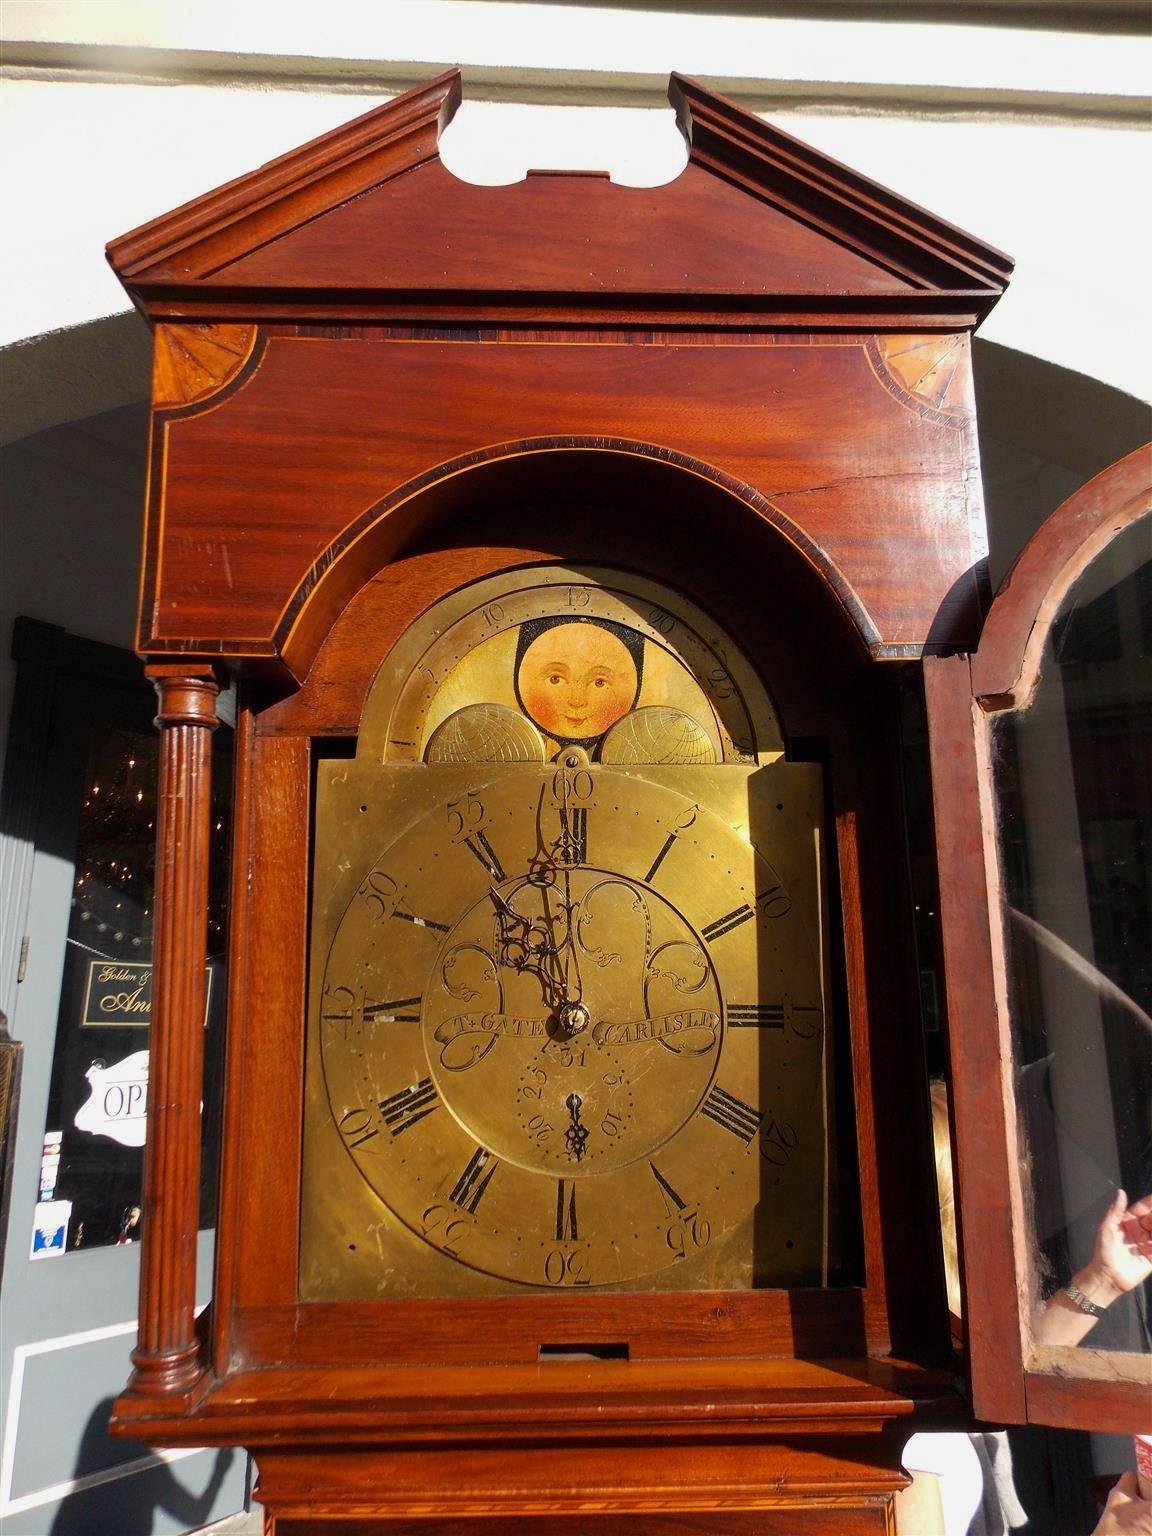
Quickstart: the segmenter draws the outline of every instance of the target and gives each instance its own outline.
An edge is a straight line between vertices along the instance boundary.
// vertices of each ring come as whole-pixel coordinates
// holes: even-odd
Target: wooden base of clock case
[[[267,1500],[266,1536],[537,1536],[892,1536],[893,1472],[844,1446],[710,1445],[670,1442],[653,1449],[624,1446],[590,1453],[587,1448],[560,1448],[527,1454],[513,1450],[488,1455],[482,1468],[474,1455],[397,1456],[386,1453],[262,1455],[258,1495]],[[683,1486],[669,1480],[670,1466]]]
[[[365,1536],[420,1532],[509,1533],[542,1536],[572,1530],[647,1536],[706,1530],[719,1536],[852,1536],[892,1532],[891,1498],[908,1481],[900,1469],[901,1421],[915,1411],[946,1412],[951,1391],[943,1377],[888,1362],[839,1366],[780,1360],[713,1364],[675,1361],[635,1368],[621,1362],[564,1363],[478,1370],[447,1367],[378,1371],[250,1372],[219,1385],[199,1403],[195,1419],[149,1420],[148,1433],[174,1444],[195,1435],[208,1442],[244,1443],[253,1449],[259,1473],[256,1494],[267,1512],[269,1536]]]

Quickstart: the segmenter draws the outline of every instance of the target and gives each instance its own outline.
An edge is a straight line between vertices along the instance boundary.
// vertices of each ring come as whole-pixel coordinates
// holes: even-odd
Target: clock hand
[[[574,910],[577,904],[571,898],[570,873],[564,869],[564,894],[558,903],[564,914],[565,932],[561,945],[557,946],[555,935],[556,917],[548,911],[547,897],[543,893],[545,937],[540,938],[540,928],[529,918],[519,913],[508,898],[494,886],[490,886],[489,894],[495,908],[500,962],[519,972],[534,974],[540,982],[545,1003],[553,1012],[561,1037],[570,1038],[588,1028],[591,1015],[582,1001],[582,988],[575,936]]]
[[[575,909],[578,904],[572,901],[570,871],[566,868],[563,873],[564,895],[561,905],[564,913],[565,933],[562,950],[564,1004],[579,1004],[582,999],[582,986],[575,934]]]
[[[568,1149],[569,1155],[580,1161],[583,1157],[586,1143],[590,1133],[580,1122],[582,1102],[581,1096],[573,1092],[568,1095],[565,1105],[569,1112],[571,1123],[565,1132],[565,1143]]]
[[[545,1005],[557,1014],[569,1000],[568,991],[563,975],[560,952],[555,942],[555,922],[547,910],[546,900],[543,919],[539,921],[520,913],[508,898],[494,887],[490,887],[489,894],[495,908],[499,962],[517,972],[535,975],[540,984]]]
[[[590,1011],[582,1000],[582,984],[575,932],[575,911],[579,904],[572,900],[570,874],[566,868],[563,872],[564,894],[559,903],[564,914],[565,932],[561,948],[554,951],[558,972],[554,1005],[556,1024],[561,1039],[569,1039],[587,1029],[591,1021]]]

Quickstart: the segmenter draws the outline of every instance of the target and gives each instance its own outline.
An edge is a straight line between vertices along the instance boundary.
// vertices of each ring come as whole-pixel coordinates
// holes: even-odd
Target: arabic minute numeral
[[[585,1286],[590,1284],[590,1256],[586,1245],[579,1245],[550,1249],[546,1256],[544,1266],[544,1275],[548,1284],[555,1286],[569,1285]]]
[[[354,1108],[344,1112],[339,1121],[339,1128],[347,1146],[352,1149],[357,1149],[379,1135],[379,1129],[373,1123],[374,1117],[369,1110],[362,1108]]]
[[[773,921],[786,915],[791,911],[791,899],[782,885],[778,883],[757,894],[756,905],[762,916]]]
[[[773,1167],[781,1168],[786,1165],[797,1142],[797,1133],[791,1125],[785,1122],[779,1122],[770,1118],[759,1128],[760,1156]]]
[[[816,1038],[821,1032],[823,1019],[822,1010],[818,1005],[792,1005],[790,1024],[793,1035],[802,1040],[810,1040]]]
[[[397,881],[383,871],[377,869],[371,871],[356,893],[366,903],[374,920],[383,921],[395,915],[403,893]]]
[[[664,1230],[665,1242],[677,1261],[684,1259],[690,1251],[705,1247],[711,1240],[711,1225],[698,1208],[689,1206],[654,1163],[649,1160],[649,1166],[658,1186],[664,1204],[667,1220]]]
[[[555,772],[552,778],[552,799],[555,806],[572,808],[579,803],[590,805],[594,800],[595,780],[589,769],[581,768],[573,770],[563,766]]]
[[[338,1030],[344,1041],[348,1041],[354,1023],[356,996],[352,989],[342,985],[325,986],[321,1007],[321,1024],[328,1027],[324,1034],[335,1034]]]
[[[470,1223],[461,1216],[458,1209],[442,1203],[436,1203],[426,1208],[421,1217],[423,1234],[444,1252],[453,1257],[459,1257],[459,1246],[468,1236]]]
[[[420,927],[447,932],[448,926],[400,909],[404,891],[395,879],[380,870],[372,870],[356,894],[367,904],[373,921],[382,921],[393,918],[400,919]]]
[[[355,995],[351,989],[342,985],[330,985],[325,987],[321,1015],[324,1022],[339,1022],[352,1020]]]
[[[679,1217],[670,1221],[665,1231],[666,1244],[678,1261],[686,1258],[691,1250],[697,1250],[707,1246],[711,1239],[711,1227],[709,1221],[697,1210],[686,1210]]]

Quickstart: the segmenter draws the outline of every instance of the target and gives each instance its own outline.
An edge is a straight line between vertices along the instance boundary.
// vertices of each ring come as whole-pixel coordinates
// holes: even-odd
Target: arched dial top
[[[774,761],[784,752],[779,722],[765,688],[735,644],[704,612],[677,593],[632,573],[593,567],[533,566],[478,581],[440,601],[410,628],[382,666],[365,705],[358,752],[376,763],[464,760],[535,761],[550,759],[561,744],[580,742],[597,760],[752,764]],[[546,709],[547,669],[555,661],[564,666],[565,712]]]

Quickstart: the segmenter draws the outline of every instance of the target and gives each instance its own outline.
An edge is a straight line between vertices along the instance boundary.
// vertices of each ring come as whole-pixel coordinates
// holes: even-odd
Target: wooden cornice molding
[[[687,76],[673,72],[668,93],[693,160],[920,289],[952,292],[971,290],[999,297],[1008,283],[1014,264],[1006,255],[777,128]]]
[[[128,233],[107,245],[107,259],[125,286],[144,279],[184,282],[210,278],[217,265],[283,235],[380,183],[438,157],[438,139],[462,101],[460,71],[453,69],[316,139]]]
[[[685,77],[673,75],[668,92],[691,154],[683,173],[665,186],[620,186],[603,175],[536,171],[508,186],[480,186],[454,178],[440,160],[437,140],[461,101],[461,75],[454,69],[293,152],[111,243],[108,259],[135,300],[153,320],[247,323],[275,319],[458,324],[472,319],[598,324],[624,314],[634,323],[699,324],[706,314],[716,323],[849,324],[885,329],[971,329],[997,301],[1012,270],[1009,258]]]

